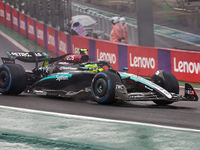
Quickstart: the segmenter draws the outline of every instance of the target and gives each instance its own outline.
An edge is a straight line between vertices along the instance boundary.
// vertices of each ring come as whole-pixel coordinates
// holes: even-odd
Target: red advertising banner
[[[13,29],[16,31],[18,31],[18,11],[14,9],[12,9],[12,13],[13,23]]]
[[[4,4],[1,0],[0,2],[0,22],[5,25],[5,17]]]
[[[174,74],[177,78],[179,80],[193,82],[200,82],[200,53],[198,52],[180,51],[172,50],[171,53],[171,60],[172,74]]]
[[[83,48],[84,49],[88,49],[89,50],[89,38],[80,36],[71,36],[71,45],[72,51],[71,49],[72,53],[77,53],[76,50],[77,49]],[[89,56],[89,52],[87,53]]]
[[[20,26],[20,34],[24,35],[26,38],[26,28],[25,19],[25,15],[23,13],[19,12],[19,16]]]
[[[52,51],[52,52],[56,53],[56,47],[55,34],[55,30],[52,28],[48,26],[47,27],[47,46],[48,50]]]
[[[148,47],[130,46],[128,48],[128,62],[129,72],[132,73],[137,74],[143,76],[151,76],[157,71],[158,67],[158,61],[157,56],[158,58],[158,52],[156,48]]]
[[[38,45],[43,46],[41,47],[45,47],[44,38],[44,24],[40,23],[41,22],[36,22],[36,26],[37,40]]]
[[[11,7],[8,5],[6,5],[6,26],[10,28],[11,28]]]
[[[67,46],[67,35],[62,32],[58,31],[58,43],[59,51],[59,55],[63,55],[68,53]]]
[[[34,26],[34,20],[32,18],[28,17],[27,16],[28,30],[28,38],[33,41],[35,41],[35,37]]]
[[[111,43],[106,41],[102,41],[98,40],[97,42],[96,40],[96,59],[98,60],[102,60],[109,61],[111,65],[114,69],[118,70],[118,63],[121,63],[119,62],[118,61],[118,45],[115,43]]]

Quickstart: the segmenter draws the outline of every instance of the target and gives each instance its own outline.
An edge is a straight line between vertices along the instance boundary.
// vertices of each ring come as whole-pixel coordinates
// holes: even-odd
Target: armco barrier
[[[49,26],[35,20],[14,9],[0,1],[0,20],[2,24],[8,27],[13,29],[31,40],[36,42],[39,45],[57,54],[58,55],[62,55],[68,53],[75,53],[77,48],[84,48],[89,50],[88,53],[92,61],[99,60],[106,60],[110,62],[114,69],[120,70],[124,67],[129,67],[129,73],[137,74],[143,76],[151,76],[158,70],[162,70],[173,73],[177,78],[179,80],[192,82],[196,82],[200,83],[200,52],[178,50],[162,48],[145,47],[139,46],[129,45],[114,43],[108,41],[96,39],[88,37],[72,36],[56,30]]]

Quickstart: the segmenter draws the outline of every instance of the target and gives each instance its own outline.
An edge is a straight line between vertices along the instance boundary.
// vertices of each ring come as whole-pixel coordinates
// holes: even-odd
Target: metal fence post
[[[56,25],[55,12],[55,3],[56,5],[55,0],[51,0],[50,3],[50,18],[52,27],[54,27],[55,29]]]
[[[25,14],[29,14],[29,8],[30,10],[29,5],[29,0],[24,0],[24,12]]]
[[[64,23],[65,20],[64,15],[64,10],[63,6],[64,8],[64,4],[63,0],[58,0],[59,4],[58,3],[59,16],[58,14],[59,18],[59,23],[60,31],[64,31],[65,30]]]
[[[49,16],[48,5],[49,1],[47,0],[42,0],[43,8],[44,9],[43,14],[43,20],[45,24],[48,24],[49,20]]]
[[[30,10],[30,15],[31,17],[35,17],[36,13],[35,15],[36,9],[35,11],[36,7],[36,0],[30,0],[29,6]]]
[[[149,46],[154,47],[155,45],[154,35],[153,22],[153,15],[152,4],[152,0],[136,0],[136,9],[137,13],[138,29],[138,44],[142,46]]]

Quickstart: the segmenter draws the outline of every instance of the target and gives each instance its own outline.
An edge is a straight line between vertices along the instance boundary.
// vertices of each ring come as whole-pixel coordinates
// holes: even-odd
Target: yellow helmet
[[[104,70],[103,68],[98,68],[100,67],[96,64],[88,64],[84,66],[87,67],[89,70],[89,72],[100,72]]]

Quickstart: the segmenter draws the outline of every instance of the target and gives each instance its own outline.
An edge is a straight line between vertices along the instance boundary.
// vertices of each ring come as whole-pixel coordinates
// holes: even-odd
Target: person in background
[[[190,4],[188,0],[180,0],[182,5],[184,5],[186,3],[188,6]]]
[[[70,22],[71,27],[70,32],[71,35],[88,36],[89,36],[88,32],[86,31],[83,25],[81,25],[81,23],[73,21],[72,19]]]
[[[125,34],[125,43],[128,44],[128,28],[126,24],[126,19],[123,17],[122,16],[119,20],[120,23],[123,27]]]
[[[111,20],[112,25],[113,23],[112,29],[110,35],[110,41],[115,42],[123,42],[125,38],[125,34],[124,30],[122,26],[119,22],[119,17],[113,17]]]

